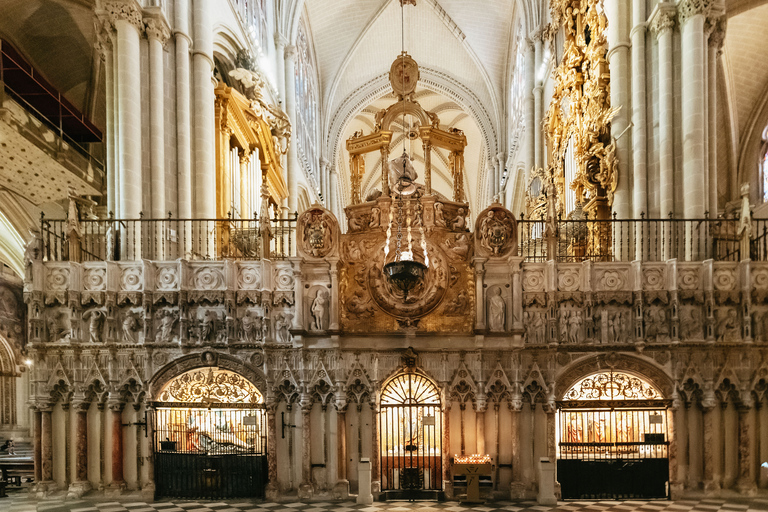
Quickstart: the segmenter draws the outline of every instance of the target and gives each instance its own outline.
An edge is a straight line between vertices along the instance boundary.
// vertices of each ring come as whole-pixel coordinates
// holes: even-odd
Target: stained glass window
[[[314,181],[313,185],[318,193],[320,183],[318,169],[319,156],[317,150],[317,107],[317,95],[316,76],[310,47],[305,28],[301,25],[298,32],[297,45],[296,76],[295,84],[296,90],[296,119],[297,129],[295,133],[298,147],[298,155],[306,174],[310,181]]]

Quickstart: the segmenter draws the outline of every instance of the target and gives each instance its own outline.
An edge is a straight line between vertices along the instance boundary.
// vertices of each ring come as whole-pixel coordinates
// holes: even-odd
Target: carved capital
[[[171,34],[170,28],[164,19],[160,17],[154,17],[144,18],[144,25],[147,36],[150,40],[154,39],[159,41],[163,45],[165,45]]]
[[[678,17],[682,26],[687,22],[687,20],[695,16],[700,15],[709,16],[710,13],[714,4],[714,0],[681,0],[678,4],[677,8],[678,12]]]
[[[652,19],[650,28],[655,37],[659,38],[665,31],[673,29],[675,22],[675,14],[670,12],[663,12],[659,11]]]
[[[707,20],[707,30],[709,33],[709,37],[708,41],[710,47],[718,52],[718,56],[722,51],[724,42],[726,21],[722,16],[717,18],[711,18]]]
[[[111,25],[114,26],[117,21],[122,20],[128,22],[140,31],[143,29],[142,14],[138,4],[135,0],[122,1],[116,0],[104,2],[103,7]]]
[[[284,51],[284,55],[286,60],[294,58],[297,52],[297,48],[295,45],[289,44],[290,45],[286,45]]]

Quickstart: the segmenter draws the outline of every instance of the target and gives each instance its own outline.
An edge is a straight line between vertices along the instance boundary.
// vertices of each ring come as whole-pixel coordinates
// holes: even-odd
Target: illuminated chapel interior
[[[768,68],[763,63],[768,4],[757,0],[42,0],[0,0],[0,446],[1,495],[7,490],[38,498],[143,496],[147,499],[380,500],[539,501],[768,496]]]

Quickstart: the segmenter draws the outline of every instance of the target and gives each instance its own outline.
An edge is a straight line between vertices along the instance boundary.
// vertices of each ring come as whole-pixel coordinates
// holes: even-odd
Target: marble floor
[[[768,512],[768,498],[740,499],[711,499],[668,501],[580,501],[562,502],[555,506],[539,506],[533,501],[512,502],[502,501],[479,505],[463,505],[456,502],[378,502],[371,505],[358,505],[353,501],[338,501],[295,503],[288,502],[276,503],[244,500],[212,501],[162,500],[154,502],[147,502],[129,498],[117,500],[100,497],[77,500],[52,499],[38,500],[32,499],[25,493],[12,491],[7,498],[0,498],[0,511],[5,512],[332,512],[350,512],[354,511],[369,512],[381,511],[394,512],[416,511],[427,512],[467,512],[471,511],[492,512],[659,512]]]

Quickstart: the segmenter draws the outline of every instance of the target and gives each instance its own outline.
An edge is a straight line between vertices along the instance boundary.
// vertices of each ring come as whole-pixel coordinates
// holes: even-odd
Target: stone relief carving
[[[454,254],[458,257],[465,258],[469,255],[470,250],[469,239],[465,233],[458,233],[454,235],[453,239],[447,238],[443,241],[443,245],[447,250],[448,255]]]
[[[155,341],[163,343],[179,342],[178,332],[173,329],[178,320],[177,312],[169,309],[159,310],[157,316],[156,337]]]
[[[528,310],[523,313],[526,343],[533,344],[544,344],[546,340],[546,313],[542,311],[534,311]]]
[[[451,224],[452,230],[457,231],[463,231],[467,229],[466,222],[466,213],[463,207],[457,210],[457,214]]]
[[[155,280],[157,290],[168,291],[173,291],[178,289],[178,267],[175,265],[163,265],[157,264]]]
[[[251,343],[255,342],[261,338],[261,325],[263,320],[254,310],[247,310],[241,319],[241,332],[242,340],[247,343]]]
[[[367,297],[362,289],[357,289],[347,303],[347,311],[352,315],[361,318],[369,318],[373,316],[375,308],[371,299]]]
[[[137,341],[136,334],[140,329],[142,325],[139,314],[129,310],[123,314],[123,318],[121,326],[122,332],[122,341],[128,343],[134,343]]]
[[[507,210],[497,203],[486,209],[478,216],[478,220],[476,224],[475,234],[478,250],[490,256],[503,256],[509,253],[516,254],[517,250],[517,225],[514,216]]]
[[[495,287],[488,291],[487,307],[488,315],[488,326],[491,331],[496,332],[502,332],[505,330],[506,322],[506,303],[502,295],[502,289],[499,287]]]
[[[681,307],[681,320],[680,335],[683,340],[701,340],[704,338],[703,329],[703,322],[701,308],[695,304],[691,306],[685,306]]]
[[[90,309],[84,313],[82,318],[88,323],[89,341],[92,343],[103,343],[103,330],[106,317],[105,312],[99,309]]]
[[[443,206],[443,204],[437,201],[434,205],[434,222],[435,226],[440,227],[446,227],[446,221]]]
[[[741,339],[740,324],[738,314],[735,308],[728,307],[726,308],[720,308],[716,313],[717,324],[716,325],[716,337],[718,342],[726,342],[737,341]]]
[[[125,266],[121,268],[120,281],[120,289],[126,291],[137,291],[141,289],[142,285],[142,268],[138,266]]]
[[[64,308],[49,310],[46,324],[48,333],[48,342],[56,342],[66,337],[70,336],[71,329],[68,310]]]
[[[324,258],[333,252],[338,239],[338,226],[334,216],[330,212],[319,205],[314,205],[299,216],[297,228],[300,234],[299,241],[299,248],[301,253],[309,257],[318,258]]]
[[[557,277],[558,283],[558,291],[577,291],[579,287],[580,275],[578,270],[573,268],[565,268],[563,269],[558,269]]]
[[[83,272],[83,289],[89,291],[103,291],[106,287],[106,268],[96,267],[98,268],[85,268]]]
[[[261,288],[261,269],[260,264],[247,265],[241,264],[238,270],[238,288],[244,290],[253,290]]]
[[[224,288],[224,278],[222,270],[222,267],[202,266],[194,270],[192,284],[195,289],[202,290],[218,290]]]
[[[293,315],[286,313],[280,313],[275,318],[275,330],[277,342],[286,344],[291,342],[291,335],[289,330],[292,323]]]
[[[645,309],[644,315],[645,331],[645,340],[652,342],[665,342],[670,340],[670,330],[667,311],[665,307],[655,304]]]

